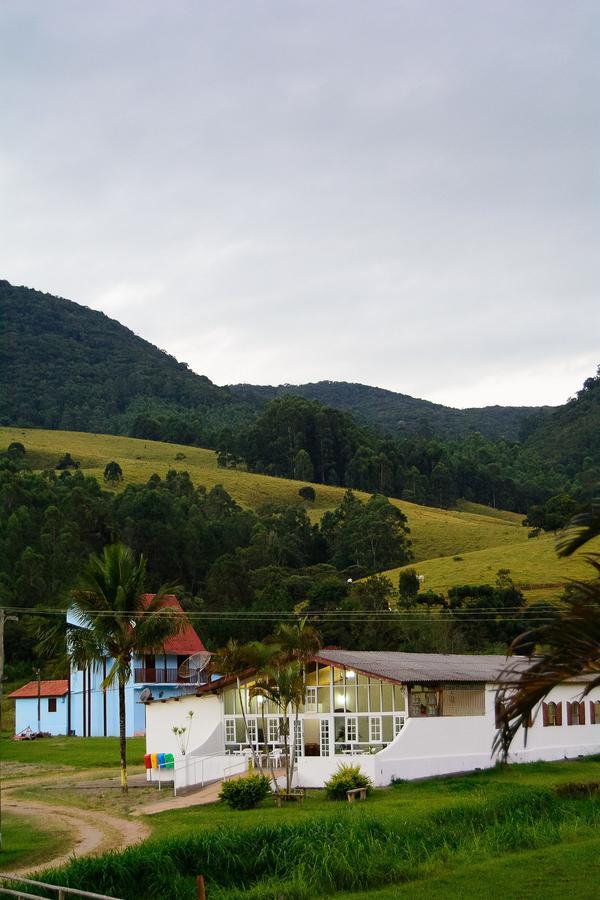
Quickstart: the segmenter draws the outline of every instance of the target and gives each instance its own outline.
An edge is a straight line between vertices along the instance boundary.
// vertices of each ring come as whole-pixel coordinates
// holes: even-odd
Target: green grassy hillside
[[[101,479],[106,462],[117,460],[123,469],[124,480],[120,489],[128,483],[145,482],[154,472],[163,475],[170,469],[187,470],[195,483],[210,487],[220,483],[243,506],[253,508],[270,501],[301,503],[298,493],[300,482],[217,467],[215,452],[208,450],[140,439],[84,433],[36,429],[0,428],[0,452],[13,441],[21,441],[26,448],[28,462],[33,469],[52,468],[64,452],[68,452],[81,463],[82,470]],[[419,506],[403,501],[393,501],[407,514],[416,560],[427,560],[433,557],[460,554],[527,541],[526,532],[521,526],[519,517],[511,513],[501,515],[496,511],[470,504],[468,511],[450,511]],[[338,506],[345,489],[315,484],[316,500],[311,506],[311,516],[317,520],[326,510]],[[500,553],[497,567],[503,565]]]
[[[523,589],[530,600],[549,599],[557,597],[570,579],[589,579],[592,571],[581,553],[565,559],[558,558],[555,549],[556,538],[550,534],[500,547],[490,547],[463,554],[456,554],[419,561],[417,572],[425,576],[424,588],[439,592],[446,592],[449,587],[458,584],[473,584],[494,583],[499,568],[509,569],[514,582]],[[396,583],[400,569],[394,569],[383,573]]]

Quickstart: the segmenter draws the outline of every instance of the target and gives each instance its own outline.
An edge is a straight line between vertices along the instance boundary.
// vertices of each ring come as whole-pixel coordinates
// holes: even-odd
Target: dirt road
[[[20,815],[43,823],[44,827],[51,827],[53,823],[67,829],[72,835],[73,844],[68,852],[36,866],[24,866],[9,872],[4,870],[1,874],[14,874],[23,875],[62,865],[75,857],[101,853],[111,849],[121,850],[150,836],[150,830],[142,821],[109,814],[100,810],[89,810],[76,807],[50,803],[25,797],[16,797],[13,792],[19,786],[24,786],[23,782],[4,788],[3,807],[16,815]],[[27,780],[27,786],[32,787],[31,781]]]

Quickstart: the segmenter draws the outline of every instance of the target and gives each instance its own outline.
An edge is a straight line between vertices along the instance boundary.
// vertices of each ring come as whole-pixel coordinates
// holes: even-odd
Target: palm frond
[[[533,660],[516,684],[507,683],[497,695],[502,713],[501,727],[495,738],[493,750],[500,750],[505,760],[514,737],[521,727],[526,732],[532,717],[540,702],[558,685],[575,678],[585,680],[581,695],[584,696],[600,683],[600,578],[589,582],[576,582],[572,584],[572,594],[566,602],[566,607],[555,620],[537,630],[536,638],[544,648],[543,652]],[[531,632],[518,636],[511,647],[511,653],[518,653],[520,648],[531,644]]]
[[[600,536],[600,498],[595,498],[587,510],[575,516],[569,524],[557,546],[557,554],[562,557],[571,555],[591,540]]]

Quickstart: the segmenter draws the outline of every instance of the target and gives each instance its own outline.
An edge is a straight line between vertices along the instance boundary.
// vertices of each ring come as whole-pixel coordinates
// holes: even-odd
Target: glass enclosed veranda
[[[298,722],[291,714],[288,727],[289,741],[295,739],[297,756],[329,756],[339,754],[374,753],[391,743],[399,733],[405,721],[407,701],[407,691],[404,685],[389,682],[360,673],[315,662],[306,666],[304,703],[299,708]],[[231,685],[223,691],[225,747],[232,752],[240,751],[252,744],[258,752],[277,753],[283,746],[281,711],[273,703],[261,696],[249,697],[254,683],[249,680],[239,686]],[[244,723],[241,702],[246,714],[248,735]]]

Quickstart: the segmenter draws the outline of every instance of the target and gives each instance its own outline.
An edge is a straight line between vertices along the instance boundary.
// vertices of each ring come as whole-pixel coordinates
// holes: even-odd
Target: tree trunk
[[[249,731],[246,713],[243,701],[243,697],[239,677],[237,680],[237,686],[240,705],[244,726],[246,738],[247,742],[250,746],[254,769],[258,770],[260,767],[254,744],[250,739]]]
[[[299,719],[299,706],[295,706],[295,715],[292,730],[292,738],[290,750],[290,772],[288,789],[288,793],[290,793],[293,783],[294,769],[296,761],[296,744]]]
[[[288,740],[289,720],[286,714],[286,723],[284,733],[284,755],[285,763],[286,785],[286,794],[289,795],[290,793],[290,760],[288,750]]]
[[[120,760],[121,774],[121,786],[123,794],[128,792],[126,753],[126,717],[125,694],[125,684],[122,676],[119,674],[118,687],[119,717]]]

